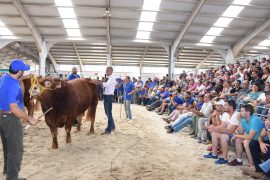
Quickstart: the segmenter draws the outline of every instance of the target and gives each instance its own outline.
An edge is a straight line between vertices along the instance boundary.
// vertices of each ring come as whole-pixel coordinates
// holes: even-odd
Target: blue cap
[[[30,70],[30,66],[26,64],[25,64],[23,60],[15,59],[13,60],[12,61],[10,65],[11,69],[15,71],[26,71]]]

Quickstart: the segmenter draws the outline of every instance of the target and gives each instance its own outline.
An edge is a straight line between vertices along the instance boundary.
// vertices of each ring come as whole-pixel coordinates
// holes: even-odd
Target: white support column
[[[107,66],[112,66],[112,58],[110,53],[108,53],[107,56]]]
[[[10,41],[2,41],[1,39],[0,44],[0,50],[10,43],[12,42]]]
[[[234,53],[233,55],[232,49],[228,49],[226,52],[225,61],[224,59],[225,64],[228,64],[234,62],[234,58],[235,60],[234,55]]]
[[[174,73],[175,59],[176,59],[174,55],[174,51],[171,45],[169,45],[168,52],[168,62],[169,60],[168,67],[168,73],[169,79],[171,79],[172,81]]]
[[[44,40],[42,43],[42,47],[40,52],[39,55],[40,59],[39,64],[39,75],[43,76],[44,78],[46,74],[45,70],[46,66],[46,60],[48,53],[47,44]]]

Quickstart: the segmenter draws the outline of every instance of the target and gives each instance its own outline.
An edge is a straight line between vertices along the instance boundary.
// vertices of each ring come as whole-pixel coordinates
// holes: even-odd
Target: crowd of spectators
[[[203,156],[206,159],[215,159],[215,164],[226,164],[229,166],[241,166],[244,175],[250,175],[256,178],[270,179],[270,111],[267,110],[270,108],[270,59],[262,58],[261,60],[247,61],[242,63],[238,62],[217,68],[213,68],[197,74],[183,72],[178,79],[171,80],[166,76],[161,79],[156,78],[152,79],[150,78],[144,82],[139,78],[133,78],[132,82],[134,85],[136,92],[133,97],[133,103],[145,106],[148,111],[157,112],[168,125],[164,128],[169,133],[175,133],[185,128],[191,128],[190,136],[199,142],[208,145],[207,150],[211,151]],[[123,93],[123,83],[121,79],[118,79],[118,84],[115,93],[115,101],[119,102]],[[235,159],[228,160],[228,153],[232,146],[235,148]],[[242,154],[245,153],[247,158],[247,166],[243,166]]]

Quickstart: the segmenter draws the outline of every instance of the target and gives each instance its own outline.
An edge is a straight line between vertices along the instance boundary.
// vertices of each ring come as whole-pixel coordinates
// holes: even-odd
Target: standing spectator
[[[115,126],[112,114],[112,103],[114,95],[114,91],[117,84],[116,79],[112,76],[113,70],[113,68],[111,67],[107,67],[106,70],[106,76],[108,77],[108,81],[104,83],[103,84],[104,89],[105,87],[104,94],[104,102],[105,114],[106,114],[108,119],[108,123],[107,127],[103,133],[101,134],[111,134],[112,131],[115,130]]]
[[[132,120],[131,108],[130,108],[132,97],[133,92],[134,94],[134,85],[130,82],[130,78],[131,77],[127,76],[124,81],[124,102],[126,115],[126,119],[128,120]]]
[[[77,78],[81,78],[80,77],[77,73],[77,67],[73,67],[72,70],[72,74],[69,75],[68,80],[72,80]]]

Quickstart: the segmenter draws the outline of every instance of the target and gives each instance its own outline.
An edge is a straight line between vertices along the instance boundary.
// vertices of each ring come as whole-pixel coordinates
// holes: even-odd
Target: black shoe
[[[167,130],[167,133],[173,133],[175,131],[171,128]]]
[[[27,180],[27,178],[18,178],[18,180]]]
[[[171,125],[167,126],[163,127],[168,130],[171,129]]]
[[[105,131],[100,134],[102,135],[106,135],[111,134],[111,132]]]

